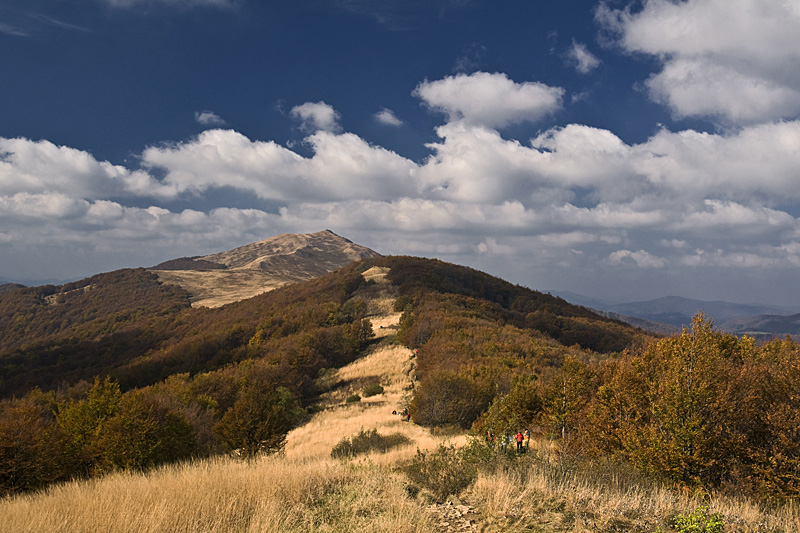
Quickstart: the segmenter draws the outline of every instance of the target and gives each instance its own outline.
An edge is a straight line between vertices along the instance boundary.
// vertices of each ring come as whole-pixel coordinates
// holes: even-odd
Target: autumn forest
[[[231,453],[249,456],[281,450],[287,433],[315,411],[326,373],[358,359],[374,341],[365,303],[374,287],[360,274],[373,266],[385,267],[398,295],[394,309],[403,314],[395,341],[416,351],[416,384],[407,406],[413,423],[433,429],[452,428],[468,431],[478,443],[528,428],[537,440],[549,440],[575,463],[587,468],[615,464],[676,487],[743,494],[770,505],[800,497],[800,347],[789,338],[760,343],[715,330],[712,318],[699,313],[681,334],[661,338],[556,298],[462,267],[433,260],[404,257],[379,257],[363,260],[325,276],[215,309],[193,308],[181,288],[161,283],[144,269],[119,270],[61,286],[9,289],[0,295],[0,492],[14,495],[70,479],[94,477],[115,470],[145,470],[164,463]]]

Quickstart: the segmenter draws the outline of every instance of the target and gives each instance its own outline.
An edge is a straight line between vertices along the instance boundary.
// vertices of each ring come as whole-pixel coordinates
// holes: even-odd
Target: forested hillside
[[[1,330],[11,332],[0,353],[5,391],[16,396],[0,403],[0,484],[4,492],[24,491],[63,479],[93,475],[116,469],[141,469],[165,462],[235,450],[244,455],[280,449],[289,429],[301,422],[323,387],[327,369],[338,368],[358,358],[369,345],[373,332],[365,313],[373,285],[360,274],[373,266],[385,267],[398,295],[395,308],[403,313],[396,341],[415,350],[415,386],[408,405],[414,423],[432,428],[457,427],[498,439],[528,428],[536,439],[549,441],[574,465],[621,464],[660,480],[702,490],[734,490],[768,501],[780,501],[800,495],[800,349],[788,338],[758,346],[751,339],[720,333],[702,316],[696,317],[692,329],[671,337],[655,338],[626,324],[473,270],[437,261],[406,257],[377,257],[360,261],[333,273],[216,309],[190,309],[181,291],[158,283],[148,273],[137,270],[120,271],[68,286],[18,290],[0,296]]]
[[[62,383],[75,383],[82,379],[92,380],[93,376],[107,374],[117,367],[165,342],[172,334],[174,323],[190,305],[185,291],[176,286],[159,284],[156,277],[142,269],[127,269],[98,275],[61,286],[22,287],[0,294],[0,396],[21,395],[35,386],[51,389]]]
[[[86,316],[88,321],[64,320],[37,343],[18,331],[15,342],[2,350],[3,369],[18,398],[5,399],[0,406],[0,482],[4,491],[18,491],[77,476],[89,476],[117,468],[141,468],[192,456],[202,456],[236,449],[246,453],[279,448],[286,432],[303,418],[303,407],[316,393],[315,381],[322,369],[341,366],[357,357],[372,338],[372,326],[363,319],[364,304],[352,294],[370,287],[355,267],[218,309],[191,309],[177,291],[175,301],[162,296],[178,289],[158,285],[152,275],[142,271],[124,271],[108,274],[122,280],[119,286],[80,282],[76,287],[33,289],[7,295],[12,298],[4,303],[6,321],[27,312],[31,331],[40,331],[56,314],[52,306],[61,305],[59,298],[84,300],[89,306],[71,305],[68,316]],[[104,290],[106,298],[125,297],[105,307],[86,296]],[[34,380],[42,389],[20,390]],[[137,343],[126,342],[131,338],[147,340]],[[120,333],[134,331],[128,338]]]
[[[457,425],[505,443],[522,429],[530,429],[536,437],[553,440],[564,454],[588,468],[611,461],[629,465],[651,477],[693,489],[730,491],[773,502],[800,497],[800,347],[789,338],[757,345],[753,339],[720,332],[701,313],[695,317],[691,328],[669,338],[652,338],[615,322],[601,319],[580,308],[572,308],[534,293],[517,292],[501,285],[483,286],[476,280],[454,289],[418,292],[404,300],[407,309],[398,338],[416,349],[419,381],[412,407],[414,421],[431,426]],[[471,294],[483,294],[491,300],[474,298]],[[619,352],[602,353],[626,344]]]

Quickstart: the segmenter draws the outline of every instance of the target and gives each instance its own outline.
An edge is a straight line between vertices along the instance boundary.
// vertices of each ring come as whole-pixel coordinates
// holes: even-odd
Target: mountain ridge
[[[225,251],[207,255],[173,259],[148,268],[164,282],[177,284],[188,292],[193,306],[216,307],[251,297],[288,284],[309,280],[342,267],[356,260],[381,256],[378,252],[359,245],[327,229],[319,232],[307,234],[283,234]]]
[[[758,336],[767,336],[800,335],[800,308],[796,308],[755,303],[745,304],[717,300],[708,301],[675,296],[667,296],[649,300],[624,303],[616,303],[589,297],[568,291],[547,291],[574,304],[584,306],[610,315],[647,330],[663,333],[690,326],[693,316],[701,311],[708,317],[713,319],[716,326],[721,330],[739,335],[748,334]]]

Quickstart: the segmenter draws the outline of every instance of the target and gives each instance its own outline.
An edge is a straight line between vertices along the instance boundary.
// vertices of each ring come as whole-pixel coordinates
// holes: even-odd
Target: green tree
[[[716,331],[701,312],[694,317],[691,330],[684,329],[682,334],[652,342],[640,353],[628,354],[617,364],[612,377],[599,387],[590,410],[588,429],[594,432],[593,438],[608,451],[619,451],[647,472],[685,484],[718,484],[731,466],[731,462],[737,455],[740,438],[735,425],[743,405],[736,397],[738,368],[742,361],[751,358],[754,348],[752,341]]]
[[[481,432],[490,431],[496,435],[514,432],[530,427],[535,419],[542,415],[543,403],[536,375],[529,375],[516,378],[511,388],[507,394],[496,397],[487,411],[475,425]]]
[[[105,421],[99,434],[97,446],[105,468],[142,469],[166,462],[170,462],[189,457],[194,449],[193,429],[184,416],[146,398],[140,391],[124,395],[119,410],[110,418]]]
[[[730,389],[733,377],[733,360],[737,348],[751,349],[746,341],[738,341],[734,336],[714,331],[712,322],[699,312],[693,319],[691,332],[684,329],[681,335],[657,342],[643,355],[652,373],[649,377],[650,423],[645,426],[646,440],[651,446],[651,453],[641,449],[638,456],[673,478],[688,484],[719,477],[719,472],[714,472],[729,444],[727,428],[732,420]]]
[[[588,401],[588,393],[591,381],[591,373],[587,365],[573,356],[567,355],[561,366],[550,373],[544,393],[544,413],[554,432],[564,439],[569,431],[577,428],[582,412]]]
[[[237,450],[246,456],[252,456],[260,452],[273,452],[281,450],[285,443],[287,433],[305,416],[305,411],[299,407],[287,389],[280,387],[275,388],[258,384],[249,384],[244,386],[235,404],[228,410],[214,427],[214,431],[231,450]]]
[[[740,372],[735,391],[738,407],[735,413],[735,426],[744,441],[742,448],[738,450],[739,468],[745,467],[748,476],[736,480],[740,486],[750,485],[754,493],[767,498],[795,498],[800,496],[800,346],[789,338],[783,340],[774,340],[761,347],[754,357],[746,360]]]
[[[107,377],[103,380],[96,378],[93,386],[89,391],[85,400],[73,400],[59,405],[56,417],[59,425],[68,437],[69,441],[67,454],[76,462],[82,465],[83,474],[91,475],[101,462],[101,451],[98,445],[98,440],[103,429],[103,425],[119,411],[122,396],[119,385]]]
[[[452,424],[456,424],[465,429],[469,428],[478,417],[489,405],[492,399],[490,388],[478,382],[469,376],[449,371],[436,371],[424,378],[411,405],[414,421],[421,425],[430,426],[440,426]]]

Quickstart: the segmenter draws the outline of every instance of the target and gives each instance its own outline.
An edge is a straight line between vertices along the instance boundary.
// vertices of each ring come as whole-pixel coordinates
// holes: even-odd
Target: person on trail
[[[525,429],[524,434],[524,438],[525,446],[526,450],[528,450],[530,445],[530,433],[529,429]]]
[[[517,449],[518,453],[522,451],[523,435],[520,431],[519,431],[516,435]]]

